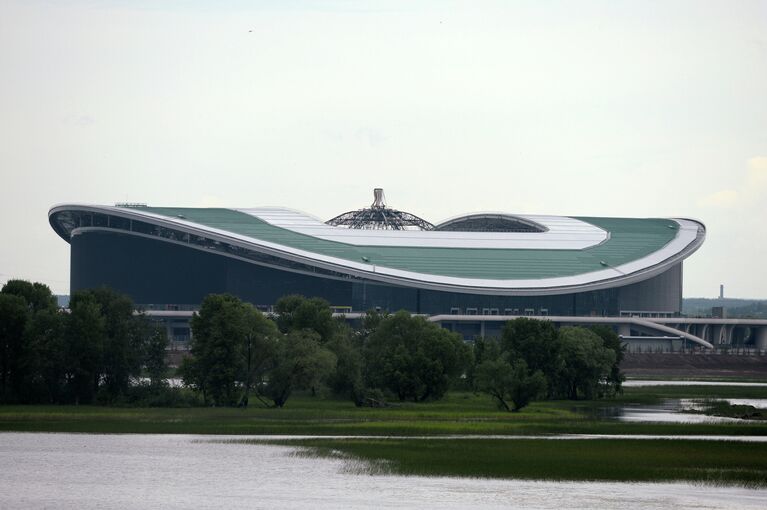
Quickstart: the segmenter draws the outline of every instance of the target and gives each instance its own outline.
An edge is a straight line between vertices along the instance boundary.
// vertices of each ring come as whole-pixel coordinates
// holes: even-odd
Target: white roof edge
[[[237,245],[297,262],[388,284],[451,292],[497,295],[542,295],[561,294],[609,288],[645,280],[662,272],[687,257],[699,248],[705,236],[705,226],[699,221],[684,219],[672,219],[680,225],[677,236],[665,246],[647,256],[625,264],[596,271],[571,276],[523,280],[507,280],[453,277],[406,271],[322,255],[209,227],[185,220],[160,215],[138,209],[82,204],[59,204],[49,209],[49,217],[58,211],[74,208],[107,211],[132,218],[150,218],[169,227],[178,228],[198,235],[202,234],[224,242],[232,242]],[[698,238],[699,227],[703,229],[704,235]]]

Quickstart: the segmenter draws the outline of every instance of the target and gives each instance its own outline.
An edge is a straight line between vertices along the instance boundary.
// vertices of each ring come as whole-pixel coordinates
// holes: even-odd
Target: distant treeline
[[[727,317],[732,318],[753,318],[762,319],[767,318],[767,300],[726,298],[721,299],[715,298],[685,298],[683,301],[683,314],[690,316],[710,316],[713,307],[724,307]]]
[[[392,314],[368,313],[356,328],[333,316],[326,300],[293,295],[280,298],[271,317],[231,295],[209,295],[192,319],[193,338],[190,351],[178,370],[186,388],[169,388],[166,382],[165,350],[168,344],[164,328],[157,328],[145,315],[135,313],[130,298],[105,288],[75,292],[68,313],[60,310],[46,285],[16,280],[8,282],[0,292],[0,403],[70,403],[118,405],[191,405],[246,406],[253,402],[270,407],[283,407],[294,391],[307,391],[314,395],[330,394],[353,401],[356,405],[384,406],[392,400],[421,402],[440,399],[451,388],[484,392],[493,397],[502,409],[517,411],[536,399],[590,399],[620,391],[623,378],[618,369],[623,353],[618,337],[610,328],[557,328],[550,322],[520,318],[507,323],[500,338],[482,338],[468,344],[457,334],[405,311]]]

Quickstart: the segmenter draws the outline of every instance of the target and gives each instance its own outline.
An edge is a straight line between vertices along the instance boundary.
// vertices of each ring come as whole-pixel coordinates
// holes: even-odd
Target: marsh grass
[[[742,404],[732,404],[725,400],[715,399],[702,399],[695,408],[687,409],[683,409],[683,412],[699,414],[703,414],[711,416],[735,418],[746,420],[759,420],[763,421],[767,420],[767,409],[754,407],[756,406]]]
[[[302,455],[343,459],[347,461],[344,471],[362,474],[386,474],[584,481],[588,480],[649,482],[668,481],[684,481],[709,484],[734,485],[761,488],[767,486],[767,444],[684,440],[624,440],[480,439],[378,439],[313,439],[265,441],[270,444],[297,446]]]

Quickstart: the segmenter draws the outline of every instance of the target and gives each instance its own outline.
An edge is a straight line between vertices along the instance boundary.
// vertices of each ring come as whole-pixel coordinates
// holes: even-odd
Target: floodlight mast
[[[326,224],[352,229],[383,230],[433,230],[434,226],[429,222],[409,213],[386,207],[384,190],[380,188],[373,189],[374,201],[369,208],[346,212],[327,221]]]

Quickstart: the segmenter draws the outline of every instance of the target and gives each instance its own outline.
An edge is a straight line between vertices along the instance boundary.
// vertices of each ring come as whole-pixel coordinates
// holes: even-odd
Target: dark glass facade
[[[682,276],[681,262],[661,274],[642,282],[605,290],[560,295],[529,297],[512,297],[443,292],[382,284],[355,278],[336,279],[325,276],[305,274],[264,266],[222,255],[213,249],[207,250],[117,231],[86,230],[73,233],[71,240],[71,291],[105,285],[127,294],[139,305],[195,307],[210,293],[230,293],[258,306],[272,306],[282,295],[293,294],[322,297],[334,306],[348,307],[357,312],[376,308],[392,311],[403,309],[423,314],[530,315],[619,315],[622,311],[678,313],[681,308]]]

